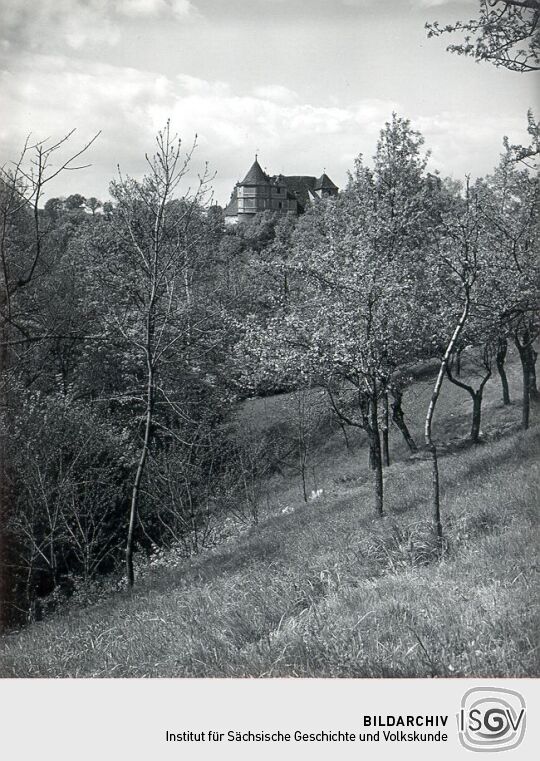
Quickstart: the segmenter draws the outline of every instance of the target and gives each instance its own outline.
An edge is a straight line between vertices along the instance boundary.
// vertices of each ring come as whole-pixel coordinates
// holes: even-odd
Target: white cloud
[[[15,0],[0,0],[0,12],[2,20],[2,29],[0,33],[4,48],[11,47],[15,50],[26,49],[40,49],[43,43],[51,44],[55,39],[65,43],[71,48],[78,49],[89,43],[113,45],[121,41],[121,20],[130,19],[170,18],[177,21],[195,14],[196,10],[190,0],[41,0],[34,2]]]
[[[524,118],[519,116],[502,119],[472,117],[469,113],[452,111],[418,116],[413,125],[425,136],[426,145],[432,152],[431,167],[461,180],[476,167],[476,171],[483,174],[490,173],[498,162],[499,157],[503,152],[502,139],[504,135],[511,136],[511,142],[520,143],[527,140],[524,127]],[[480,155],[484,164],[478,171]]]
[[[183,18],[196,12],[192,3],[188,0],[172,0],[171,5],[171,10],[174,15],[179,18]]]
[[[403,4],[403,0],[385,0],[386,10],[382,5],[381,0],[341,0],[342,3],[348,6],[364,8],[373,8],[377,7],[380,11],[392,12],[390,5],[398,6]],[[430,8],[452,4],[457,5],[466,2],[474,4],[477,0],[408,0],[408,6],[415,8]]]
[[[166,7],[164,0],[117,0],[115,11],[121,15],[138,17],[139,16],[154,16],[164,11]]]
[[[279,103],[287,104],[290,103],[294,103],[298,98],[298,94],[287,87],[280,85],[274,85],[270,84],[257,87],[253,90],[254,95],[259,98],[266,99]]]
[[[447,5],[463,5],[467,0],[384,0],[384,3],[379,0],[340,0],[342,4],[349,7],[363,9],[382,14],[390,15],[401,9],[400,6],[404,6],[406,1],[409,8],[416,9],[427,9],[439,7]],[[474,4],[476,0],[468,0]],[[407,6],[404,10],[407,11]]]
[[[448,0],[409,0],[411,5],[414,7],[426,8],[437,7],[446,4]]]
[[[414,7],[425,8],[433,8],[452,4],[456,5],[456,0],[409,0],[410,5]]]
[[[215,97],[226,97],[230,95],[231,89],[229,84],[221,81],[210,81],[189,75],[183,74],[178,74],[175,79],[184,93],[192,96]]]
[[[116,0],[116,3],[111,3],[112,8],[120,15],[137,17],[144,17],[159,16],[171,14],[179,18],[187,16],[195,10],[190,0]]]
[[[38,3],[22,2],[18,0],[0,0],[0,11],[2,19],[2,27],[0,34],[5,46],[12,47],[15,52],[28,47],[37,48],[43,43],[59,36],[72,48],[79,48],[90,40],[98,43],[115,44],[119,38],[119,32],[114,26],[107,0],[42,0]]]
[[[197,155],[218,171],[217,198],[222,201],[227,200],[231,187],[244,171],[256,148],[260,148],[261,158],[272,172],[319,174],[325,165],[331,175],[344,177],[347,165],[334,164],[338,141],[341,152],[358,153],[368,139],[373,145],[379,128],[395,104],[380,102],[357,104],[349,108],[331,107],[298,102],[295,94],[285,88],[262,88],[255,94],[238,94],[227,83],[209,81],[185,75],[170,78],[148,72],[96,63],[89,67],[84,63],[62,57],[27,54],[20,57],[17,70],[1,75],[0,92],[7,116],[0,125],[0,139],[4,147],[0,160],[16,155],[25,134],[33,130],[37,137],[62,134],[77,126],[83,140],[99,130],[103,133],[91,151],[92,168],[62,178],[71,186],[53,193],[78,191],[103,196],[119,162],[124,171],[137,175],[144,171],[144,153],[151,149],[155,133],[170,116],[173,127],[189,145],[197,132],[199,148]]]
[[[374,6],[377,0],[342,0],[343,4],[348,6],[369,8]]]
[[[522,119],[490,120],[465,113],[417,114],[404,112],[399,103],[373,99],[332,106],[304,102],[276,86],[260,87],[252,95],[238,92],[225,82],[206,80],[182,74],[172,78],[159,74],[95,62],[92,66],[69,58],[27,54],[20,56],[16,67],[0,76],[0,93],[5,115],[0,125],[1,162],[17,155],[25,135],[32,130],[37,138],[60,136],[76,126],[82,143],[100,129],[102,133],[88,157],[92,167],[64,176],[50,192],[57,195],[75,192],[103,197],[119,162],[124,172],[139,176],[145,170],[144,152],[151,151],[155,134],[170,116],[173,129],[190,145],[196,132],[199,137],[195,165],[198,169],[206,159],[217,173],[216,196],[221,203],[227,200],[232,186],[247,169],[257,148],[263,165],[272,173],[319,175],[324,167],[337,184],[344,185],[347,171],[360,151],[369,157],[374,151],[379,131],[394,110],[412,119],[413,126],[424,133],[427,147],[433,150],[432,167],[461,178],[467,171],[489,172],[497,161],[503,134],[508,133],[516,143],[523,140]],[[479,166],[479,156],[484,156],[485,166]]]

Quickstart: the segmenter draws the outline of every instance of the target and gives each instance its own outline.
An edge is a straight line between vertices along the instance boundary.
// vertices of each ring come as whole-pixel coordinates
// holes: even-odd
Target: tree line
[[[248,223],[225,227],[222,209],[211,202],[211,171],[205,166],[189,188],[196,146],[184,146],[167,125],[159,134],[142,180],[119,174],[111,184],[108,202],[77,195],[43,200],[50,180],[78,166],[91,144],[69,152],[73,133],[56,143],[25,144],[20,158],[3,168],[0,182],[1,258],[0,293],[0,515],[1,519],[0,570],[3,625],[28,616],[36,600],[77,579],[95,579],[124,565],[128,585],[135,583],[134,550],[181,545],[190,554],[205,545],[221,521],[232,512],[256,519],[257,490],[276,459],[272,443],[251,440],[234,423],[238,403],[250,395],[323,388],[335,424],[365,431],[374,478],[374,512],[384,514],[384,466],[390,463],[388,429],[394,422],[413,452],[420,446],[407,427],[403,399],[416,364],[436,358],[440,365],[426,417],[425,446],[433,461],[433,533],[443,547],[444,518],[440,513],[437,448],[431,425],[443,379],[462,387],[471,397],[471,443],[480,441],[483,388],[498,370],[503,404],[510,402],[504,364],[509,343],[516,347],[522,365],[522,427],[529,427],[531,401],[537,400],[534,345],[538,334],[538,179],[509,146],[491,176],[461,184],[429,172],[423,138],[406,119],[395,116],[384,126],[371,164],[359,157],[340,196],[315,203],[303,216],[262,213]],[[303,414],[297,438],[303,479],[309,435]],[[475,384],[459,375],[463,352],[475,369]]]

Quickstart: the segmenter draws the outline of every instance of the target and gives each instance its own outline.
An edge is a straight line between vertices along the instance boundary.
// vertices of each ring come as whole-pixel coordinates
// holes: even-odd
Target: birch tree
[[[432,291],[439,300],[439,306],[433,313],[436,320],[436,339],[444,347],[438,372],[426,414],[424,433],[426,446],[431,455],[432,469],[432,522],[438,542],[442,545],[443,531],[440,507],[440,485],[437,447],[433,435],[433,421],[436,407],[452,356],[457,350],[460,338],[469,320],[474,291],[485,254],[477,198],[467,186],[464,201],[455,200],[455,208],[444,217],[434,236],[432,280]]]

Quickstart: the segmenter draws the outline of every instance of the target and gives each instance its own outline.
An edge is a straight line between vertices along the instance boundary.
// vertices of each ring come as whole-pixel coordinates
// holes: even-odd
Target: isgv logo
[[[490,688],[473,688],[467,691],[461,700],[461,709],[457,717],[460,743],[470,751],[486,751],[493,752],[507,750],[517,747],[522,741],[525,733],[526,721],[526,710],[524,698],[517,692],[503,688],[494,687]]]

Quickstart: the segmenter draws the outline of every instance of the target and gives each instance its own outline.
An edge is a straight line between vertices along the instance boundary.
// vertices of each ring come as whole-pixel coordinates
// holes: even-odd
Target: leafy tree
[[[510,338],[516,345],[522,364],[523,386],[522,424],[525,429],[529,426],[530,400],[536,398],[534,343],[540,332],[539,310],[540,306],[539,277],[538,229],[540,220],[540,187],[538,179],[526,170],[519,170],[514,162],[505,155],[494,174],[479,185],[478,191],[486,236],[489,242],[489,265],[483,279],[488,281],[489,302],[485,296],[486,309],[499,323],[500,344],[498,365],[500,373],[503,362],[506,341]]]
[[[537,158],[540,154],[540,123],[535,120],[533,112],[530,108],[527,115],[527,131],[531,140],[528,146],[518,144],[511,144],[506,136],[504,139],[504,146],[506,150],[506,160],[510,163],[521,163],[530,169],[537,169]]]
[[[71,195],[66,198],[64,202],[64,206],[67,211],[81,211],[86,203],[86,198],[80,194],[76,193]]]
[[[479,0],[479,12],[476,18],[442,26],[438,22],[426,23],[429,37],[437,37],[447,34],[463,34],[463,42],[449,44],[447,50],[462,55],[474,57],[476,61],[487,61],[515,72],[526,72],[540,69],[540,2],[536,0]]]
[[[435,339],[441,354],[439,369],[426,414],[424,433],[426,445],[431,455],[432,465],[432,521],[439,543],[444,539],[440,508],[440,486],[437,448],[432,432],[433,420],[443,383],[452,359],[459,346],[459,342],[469,320],[478,278],[485,262],[485,246],[481,235],[482,227],[477,199],[467,184],[465,199],[455,198],[454,206],[446,211],[441,218],[441,224],[434,230],[433,245],[433,266],[431,270],[432,293],[435,297],[429,308],[435,321]]]
[[[110,218],[110,216],[112,213],[114,208],[112,202],[108,201],[107,201],[103,203],[103,212],[106,217],[106,218]]]
[[[54,197],[49,199],[48,199],[44,206],[44,210],[46,215],[50,218],[51,222],[56,223],[60,217],[64,210],[64,203],[63,199]]]
[[[378,261],[390,260],[396,265],[396,276],[408,283],[412,300],[418,311],[415,333],[419,342],[411,354],[411,359],[431,350],[432,345],[419,330],[421,324],[420,314],[427,314],[427,301],[431,287],[427,281],[431,263],[426,259],[432,229],[439,224],[441,211],[448,206],[452,193],[437,176],[426,173],[429,154],[424,153],[424,137],[412,128],[409,120],[399,117],[394,113],[381,131],[372,169],[366,168],[361,157],[356,161],[355,172],[350,177],[347,193],[352,193],[356,198],[359,211],[356,225],[364,231],[377,253]],[[392,394],[392,420],[401,432],[412,452],[416,446],[405,424],[402,400],[408,373],[402,372],[394,375],[391,385],[382,400],[383,407],[382,430],[385,461],[389,463],[388,438],[388,391]]]
[[[337,202],[329,201],[319,204],[303,217],[295,237],[295,252],[290,264],[290,276],[297,282],[296,297],[283,304],[261,327],[252,319],[241,350],[261,372],[287,379],[298,386],[316,384],[326,388],[332,409],[347,424],[364,429],[368,436],[374,469],[375,505],[377,514],[383,514],[383,482],[379,416],[380,402],[397,367],[410,359],[415,338],[411,326],[411,282],[403,278],[396,262],[378,256],[365,233],[358,226],[360,210],[355,193],[351,192]]]
[[[421,252],[425,243],[425,229],[430,223],[430,209],[433,190],[432,183],[426,172],[429,156],[424,150],[424,139],[421,133],[412,128],[410,121],[393,113],[391,121],[386,123],[381,131],[373,161],[375,166],[371,172],[357,162],[355,177],[351,178],[359,190],[364,185],[363,195],[370,208],[370,213],[364,217],[365,222],[371,229],[371,236],[377,248],[388,257],[412,258],[413,250],[416,257]]]
[[[102,202],[95,197],[90,197],[84,201],[84,205],[88,208],[93,216],[95,216],[96,211],[103,206]]]

